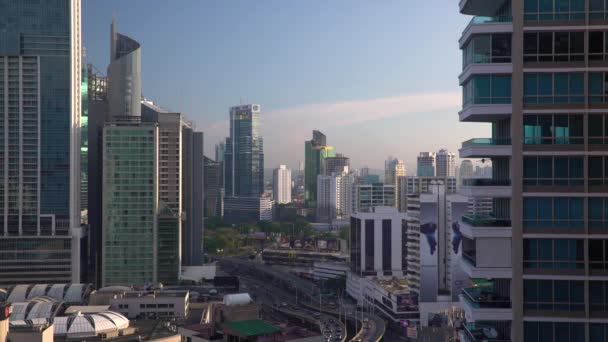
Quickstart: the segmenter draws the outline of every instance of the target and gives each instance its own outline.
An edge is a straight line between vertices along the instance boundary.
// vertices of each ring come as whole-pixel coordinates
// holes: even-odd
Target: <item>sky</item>
[[[143,96],[166,108],[181,112],[205,134],[205,153],[213,158],[215,144],[227,137],[229,107],[247,103],[261,104],[261,131],[264,137],[265,168],[273,168],[283,163],[295,169],[304,158],[304,141],[311,139],[313,129],[322,130],[335,150],[351,158],[351,166],[383,169],[385,158],[392,156],[405,160],[409,174],[414,173],[417,154],[421,151],[436,151],[443,147],[456,153],[462,141],[478,137],[490,137],[490,124],[459,123],[457,114],[461,104],[461,90],[457,81],[462,63],[458,40],[470,17],[459,14],[457,1],[435,0],[418,1],[396,0],[371,1],[355,0],[103,0],[83,0],[83,44],[86,48],[86,61],[105,73],[109,60],[109,35],[112,18],[116,17],[118,31],[139,41],[142,46],[142,66]]]

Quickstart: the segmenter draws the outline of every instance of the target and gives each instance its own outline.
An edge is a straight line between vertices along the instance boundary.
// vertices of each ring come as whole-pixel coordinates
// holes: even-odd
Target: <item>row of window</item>
[[[524,239],[523,243],[524,249],[524,268],[533,269],[551,269],[555,270],[564,269],[574,270],[578,269],[580,270],[584,269],[584,241],[581,239]]]
[[[585,302],[584,295],[585,281],[555,280],[546,280],[524,279],[524,310],[547,311],[585,312]]]

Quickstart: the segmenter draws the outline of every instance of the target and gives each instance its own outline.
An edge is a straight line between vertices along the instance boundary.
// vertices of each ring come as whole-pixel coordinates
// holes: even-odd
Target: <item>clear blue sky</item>
[[[118,31],[130,36],[142,44],[143,94],[162,106],[182,112],[205,133],[206,150],[210,156],[214,144],[227,134],[228,108],[241,102],[258,103],[262,106],[262,129],[265,139],[266,169],[284,163],[294,167],[304,156],[304,140],[310,139],[311,129],[320,129],[326,134],[331,145],[351,158],[353,165],[382,168],[384,159],[390,155],[405,159],[412,173],[417,152],[445,147],[455,152],[464,139],[490,136],[488,125],[458,123],[460,88],[456,79],[461,69],[461,55],[457,40],[470,18],[459,14],[457,1],[431,0],[414,2],[405,0],[361,1],[355,0],[175,0],[83,0],[83,43],[87,50],[87,60],[105,72],[109,57],[109,33],[112,17],[116,14]]]

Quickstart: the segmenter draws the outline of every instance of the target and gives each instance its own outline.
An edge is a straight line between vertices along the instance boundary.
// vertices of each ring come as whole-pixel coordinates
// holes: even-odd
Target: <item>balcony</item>
[[[460,192],[464,196],[478,197],[501,198],[511,197],[512,192],[510,179],[479,178],[475,178],[471,179],[464,179]]]
[[[459,113],[459,120],[463,122],[491,122],[502,119],[509,118],[512,112],[512,104],[478,104],[470,103],[463,106],[463,109]]]
[[[511,138],[474,138],[462,143],[462,148],[459,150],[460,158],[476,158],[499,157],[508,157],[512,155]]]
[[[465,14],[471,15],[488,16],[493,16],[504,4],[506,0],[460,0],[459,3],[460,13]]]
[[[511,222],[510,219],[501,219],[491,216],[476,216],[466,215],[462,217],[461,233],[465,236],[472,239],[481,237],[496,238],[510,238],[512,234]]]
[[[497,293],[492,286],[480,286],[476,287],[463,289],[460,295],[460,301],[468,317],[474,320],[486,320],[506,321],[510,320],[512,314],[510,298]]]
[[[488,251],[482,255],[479,255],[476,250],[468,249],[463,248],[461,255],[461,266],[464,272],[471,278],[485,278],[489,279],[496,278],[512,278],[512,268],[508,265],[510,265],[510,251],[511,246],[510,239],[499,239],[505,241],[493,241],[501,245],[500,246],[496,245],[496,251]],[[489,247],[493,247],[491,244]]]
[[[489,324],[481,324],[474,322],[469,323],[465,323],[464,328],[461,332],[460,337],[461,341],[466,342],[480,342],[484,341],[493,342],[508,342],[512,341],[506,337],[509,335],[498,326],[496,326]]]

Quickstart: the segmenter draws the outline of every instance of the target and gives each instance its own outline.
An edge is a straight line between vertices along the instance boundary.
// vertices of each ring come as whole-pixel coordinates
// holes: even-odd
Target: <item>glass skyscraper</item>
[[[80,0],[5,0],[0,3],[0,140],[0,251],[0,286],[21,283],[80,282],[80,180],[80,139],[82,55],[80,25]]]
[[[260,105],[255,104],[230,107],[230,137],[226,138],[225,161],[225,193],[227,197],[257,197],[261,196],[264,190],[264,163],[263,138],[260,134],[259,127]]]
[[[335,157],[334,147],[326,145],[326,136],[319,131],[315,130],[313,132],[313,139],[305,142],[305,201],[308,206],[315,207],[317,199],[317,176],[325,174],[325,159],[329,157]]]

